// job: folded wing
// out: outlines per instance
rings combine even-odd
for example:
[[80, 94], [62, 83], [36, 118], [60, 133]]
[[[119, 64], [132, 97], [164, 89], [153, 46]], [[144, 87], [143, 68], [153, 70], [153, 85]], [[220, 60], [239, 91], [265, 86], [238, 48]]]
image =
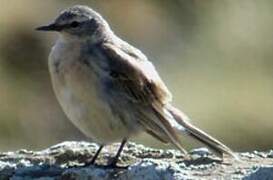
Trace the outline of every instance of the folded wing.
[[130, 46], [124, 46], [117, 47], [110, 43], [105, 43], [103, 46], [103, 54], [108, 62], [108, 73], [113, 89], [115, 89], [115, 95], [118, 94], [124, 99], [124, 98], [129, 102], [130, 106], [134, 106], [135, 111], [137, 111], [140, 117], [139, 122], [147, 132], [160, 140], [164, 142], [171, 142], [179, 148], [182, 152], [186, 153], [179, 141], [175, 131], [170, 122], [166, 118], [164, 112], [164, 106], [171, 101], [171, 94], [159, 76], [151, 62], [149, 62], [143, 54], [139, 51]]

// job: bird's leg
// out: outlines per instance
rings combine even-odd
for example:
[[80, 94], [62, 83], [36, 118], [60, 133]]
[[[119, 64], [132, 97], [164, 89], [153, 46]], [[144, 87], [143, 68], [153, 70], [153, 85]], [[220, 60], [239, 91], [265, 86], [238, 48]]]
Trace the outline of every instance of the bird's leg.
[[98, 149], [93, 157], [90, 162], [88, 162], [84, 165], [87, 166], [94, 165], [96, 160], [98, 157], [98, 156], [103, 148], [105, 146], [101, 145], [100, 145], [99, 149]]
[[125, 144], [126, 144], [127, 140], [125, 137], [122, 141], [117, 153], [113, 159], [112, 160], [110, 164], [106, 166], [113, 168], [117, 168], [117, 163], [120, 155], [123, 149]]

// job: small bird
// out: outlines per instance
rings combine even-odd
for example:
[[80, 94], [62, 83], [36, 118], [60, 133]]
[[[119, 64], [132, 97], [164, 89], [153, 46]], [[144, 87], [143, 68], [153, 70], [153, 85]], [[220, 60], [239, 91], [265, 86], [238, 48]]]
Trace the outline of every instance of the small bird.
[[116, 155], [108, 166], [116, 167], [117, 162], [121, 152], [125, 144], [129, 138], [141, 132], [146, 132], [164, 143], [171, 143], [175, 146], [183, 153], [187, 156], [187, 152], [183, 147], [179, 135], [186, 135], [202, 143], [218, 155], [226, 154], [236, 157], [232, 150], [219, 141], [209, 135], [196, 127], [189, 122], [189, 118], [175, 107], [171, 105], [172, 96], [153, 65], [141, 51], [119, 38], [111, 29], [108, 24], [101, 15], [90, 8], [86, 6], [76, 5], [61, 12], [59, 16], [49, 25], [38, 27], [37, 30], [42, 31], [55, 31], [59, 33], [59, 37], [51, 51], [49, 58], [49, 69], [54, 91], [59, 102], [63, 110], [72, 123], [82, 131], [86, 136], [91, 138], [101, 146], [99, 148], [89, 164], [94, 164], [96, 159], [104, 146], [110, 143], [120, 141], [122, 142]]

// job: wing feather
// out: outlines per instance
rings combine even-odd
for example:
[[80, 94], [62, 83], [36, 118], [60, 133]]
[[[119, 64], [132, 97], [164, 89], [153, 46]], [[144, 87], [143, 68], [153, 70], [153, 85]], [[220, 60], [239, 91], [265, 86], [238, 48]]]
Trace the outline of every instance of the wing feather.
[[146, 57], [138, 50], [129, 45], [121, 46], [114, 45], [110, 43], [104, 43], [102, 46], [104, 59], [107, 61], [108, 67], [108, 74], [111, 86], [115, 91], [113, 96], [119, 94], [119, 97], [126, 98], [129, 103], [125, 103], [131, 106], [125, 108], [130, 108], [137, 112], [139, 119], [138, 118], [139, 123], [146, 131], [164, 142], [171, 142], [183, 152], [186, 153], [181, 144], [172, 126], [168, 120], [164, 115], [164, 106], [170, 102], [172, 98], [171, 94], [159, 76], [152, 63], [146, 59]]
[[142, 56], [133, 55], [130, 53], [126, 52], [119, 48], [111, 44], [104, 44], [103, 48], [106, 52], [108, 61], [110, 59], [110, 75], [115, 83], [119, 84], [121, 88], [120, 92], [124, 91], [127, 98], [137, 103], [142, 103], [149, 104], [156, 103], [165, 104], [171, 101], [171, 94], [157, 73], [152, 63], [145, 59], [141, 58], [136, 58]]

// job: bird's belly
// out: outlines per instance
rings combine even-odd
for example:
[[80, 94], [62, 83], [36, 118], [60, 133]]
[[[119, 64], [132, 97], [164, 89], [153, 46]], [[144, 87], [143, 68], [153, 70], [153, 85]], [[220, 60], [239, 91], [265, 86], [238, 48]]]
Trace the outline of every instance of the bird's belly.
[[83, 102], [75, 97], [71, 91], [67, 88], [64, 88], [58, 98], [63, 109], [71, 121], [87, 136], [92, 138], [100, 143], [107, 143], [115, 141], [120, 140], [125, 137], [128, 137], [129, 132], [125, 129], [127, 128], [122, 125], [120, 120], [115, 118], [110, 111], [105, 108], [102, 108], [100, 102], [94, 99], [92, 103], [88, 102]]
[[62, 72], [58, 72], [51, 71], [51, 76], [54, 89], [56, 95], [59, 102], [65, 113], [75, 126], [79, 128], [85, 135], [91, 138], [95, 141], [99, 143], [104, 144], [110, 143], [115, 141], [119, 141], [124, 138], [129, 136], [132, 132], [122, 123], [122, 121], [112, 114], [111, 110], [108, 106], [106, 102], [103, 101], [99, 94], [97, 81], [92, 73], [88, 72], [83, 68], [83, 69], [78, 65], [74, 65], [67, 72], [64, 67]]

